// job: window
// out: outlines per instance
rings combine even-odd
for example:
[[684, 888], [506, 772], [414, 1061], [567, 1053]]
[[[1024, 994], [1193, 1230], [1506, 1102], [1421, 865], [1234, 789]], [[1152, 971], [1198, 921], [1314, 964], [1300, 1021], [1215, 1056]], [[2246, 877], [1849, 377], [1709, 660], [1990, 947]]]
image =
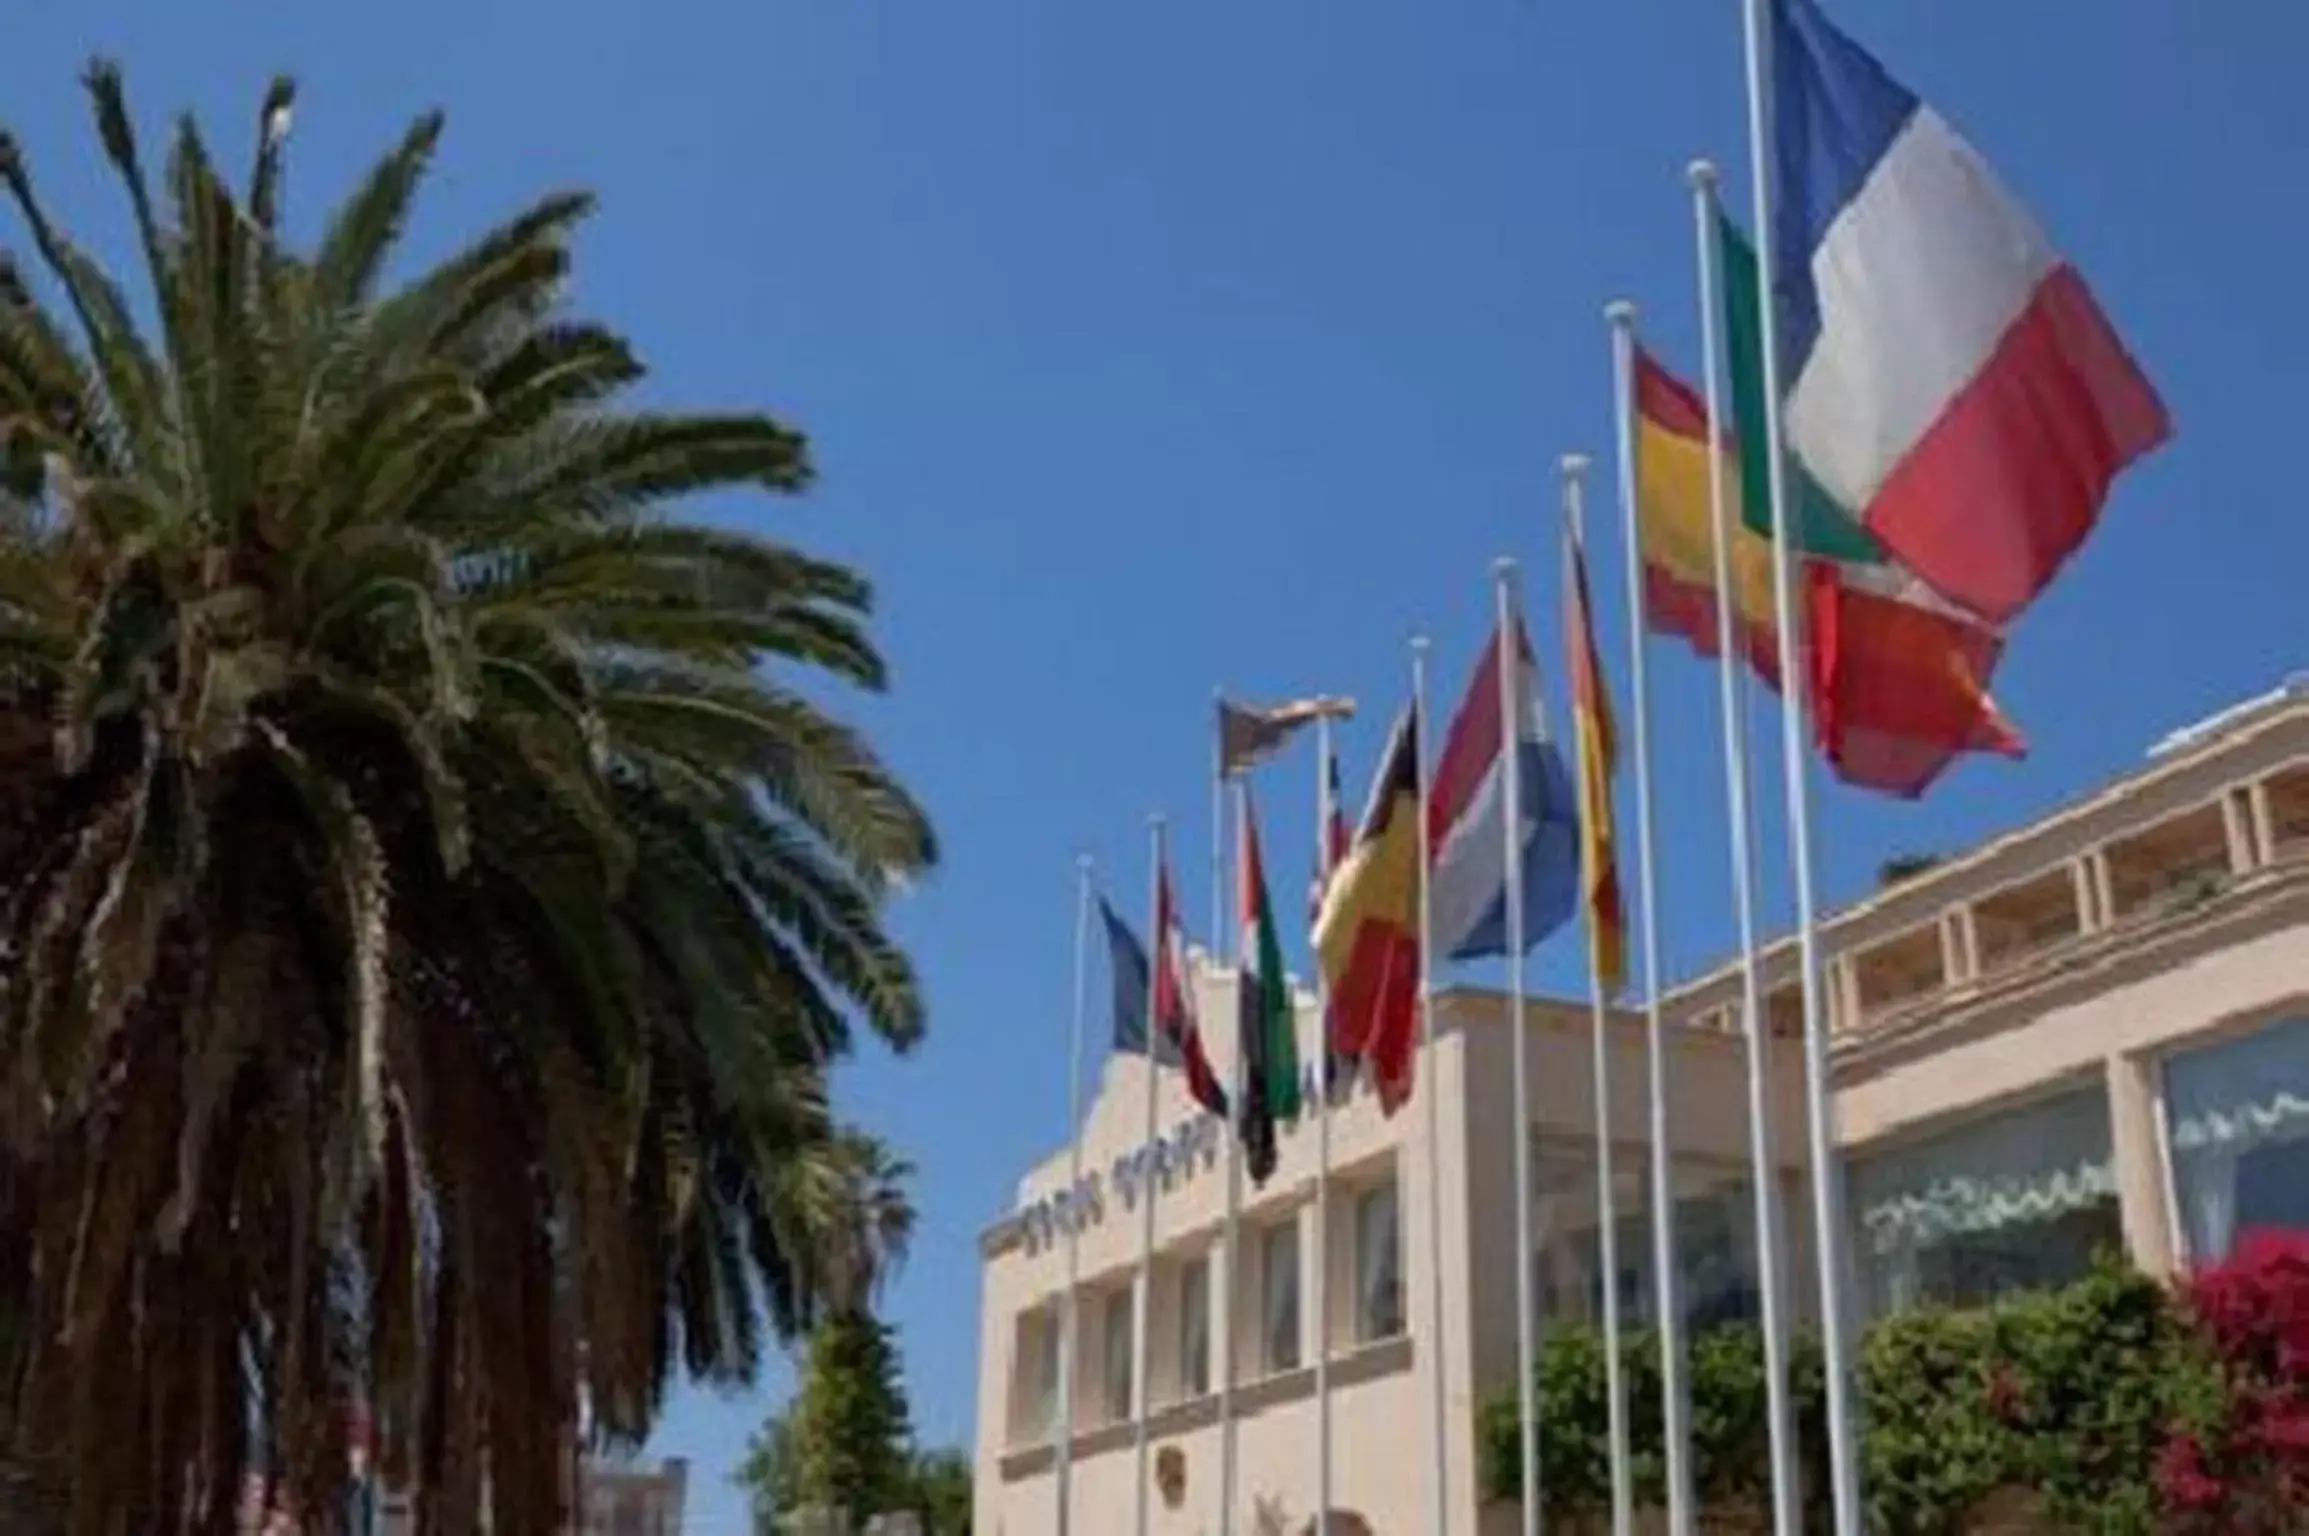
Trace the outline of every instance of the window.
[[[1744, 1171], [1711, 1160], [1677, 1159], [1674, 1163], [1674, 1225], [1683, 1319], [1695, 1330], [1756, 1317], [1760, 1309], [1751, 1185]], [[1598, 1203], [1592, 1150], [1552, 1144], [1544, 1150], [1555, 1169], [1538, 1193], [1535, 1301], [1541, 1319], [1597, 1323], [1603, 1316], [1602, 1236], [1594, 1214]], [[1648, 1157], [1625, 1149], [1613, 1158], [1615, 1291], [1621, 1320], [1635, 1326], [1657, 1319], [1655, 1250]]]
[[1207, 1258], [1199, 1255], [1184, 1262], [1178, 1271], [1179, 1340], [1180, 1348], [1179, 1369], [1180, 1397], [1189, 1399], [1206, 1395], [1210, 1390], [1210, 1321], [1209, 1266]]
[[1695, 1331], [1730, 1323], [1757, 1321], [1761, 1314], [1761, 1290], [1757, 1275], [1753, 1187], [1752, 1180], [1744, 1176], [1725, 1176], [1703, 1192], [1678, 1196], [1675, 1215], [1682, 1308], [1686, 1323]]
[[1263, 1238], [1261, 1276], [1263, 1290], [1261, 1314], [1264, 1363], [1270, 1373], [1297, 1369], [1301, 1361], [1300, 1274], [1297, 1223], [1291, 1219], [1269, 1228]]
[[[1598, 1182], [1592, 1143], [1534, 1138], [1534, 1303], [1541, 1321], [1601, 1322], [1603, 1297]], [[1642, 1171], [1625, 1152], [1614, 1157], [1613, 1184], [1618, 1295], [1623, 1319], [1632, 1317], [1646, 1287], [1645, 1247], [1635, 1238], [1642, 1226], [1646, 1192]]]
[[2240, 1239], [2259, 1230], [2309, 1231], [2309, 1017], [2271, 1024], [2250, 1035], [2175, 1055], [2164, 1069], [2167, 1122], [2177, 1214], [2190, 1261], [2201, 1266], [2226, 1259]]
[[1363, 1192], [1357, 1197], [1354, 1210], [1356, 1269], [1356, 1339], [1365, 1344], [1394, 1337], [1404, 1331], [1404, 1303], [1397, 1188], [1392, 1178]]
[[1852, 1166], [1851, 1205], [1859, 1231], [1862, 1292], [1871, 1316], [1928, 1303], [1972, 1306], [2014, 1290], [2060, 1285], [2083, 1275], [2098, 1252], [2123, 1246], [2107, 1100], [2098, 1084], [1997, 1114], [1922, 1141], [1855, 1158]]
[[1128, 1422], [1134, 1415], [1133, 1383], [1134, 1339], [1132, 1294], [1127, 1289], [1107, 1293], [1102, 1306], [1103, 1378], [1106, 1418], [1109, 1423]]
[[1022, 1442], [1038, 1439], [1051, 1430], [1055, 1422], [1061, 1346], [1058, 1306], [1050, 1303], [1019, 1317], [1016, 1336], [1017, 1388], [1013, 1421], [1013, 1439]]

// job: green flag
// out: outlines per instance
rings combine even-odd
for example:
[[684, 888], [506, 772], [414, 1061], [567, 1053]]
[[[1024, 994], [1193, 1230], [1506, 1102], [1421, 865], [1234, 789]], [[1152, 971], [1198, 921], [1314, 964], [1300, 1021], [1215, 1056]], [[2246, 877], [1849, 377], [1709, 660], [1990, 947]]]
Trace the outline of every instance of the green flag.
[[1237, 1128], [1253, 1183], [1263, 1183], [1273, 1172], [1277, 1161], [1276, 1122], [1296, 1119], [1301, 1109], [1300, 1073], [1296, 1047], [1295, 1013], [1259, 852], [1255, 819], [1247, 793], [1242, 804], [1240, 885], [1242, 927], [1238, 1049], [1243, 1081]]
[[[1718, 242], [1723, 284], [1728, 365], [1741, 468], [1741, 504], [1746, 524], [1767, 539], [1772, 533], [1765, 441], [1763, 347], [1761, 329], [1762, 290], [1757, 255], [1731, 217], [1718, 212]], [[1845, 563], [1873, 564], [1885, 558], [1881, 545], [1847, 510], [1836, 503], [1793, 456], [1789, 457], [1784, 489], [1794, 506], [1795, 549]]]

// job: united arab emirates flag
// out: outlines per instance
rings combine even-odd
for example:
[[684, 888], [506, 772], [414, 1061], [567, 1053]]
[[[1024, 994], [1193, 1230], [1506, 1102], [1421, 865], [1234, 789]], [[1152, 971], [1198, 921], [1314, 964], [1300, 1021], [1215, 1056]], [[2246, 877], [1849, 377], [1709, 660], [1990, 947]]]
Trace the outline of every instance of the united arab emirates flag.
[[1242, 1077], [1237, 1130], [1252, 1183], [1261, 1184], [1274, 1173], [1277, 1160], [1277, 1123], [1297, 1118], [1301, 1108], [1300, 1077], [1290, 990], [1260, 858], [1255, 817], [1247, 787], [1243, 793], [1239, 860], [1241, 917], [1238, 1060]]

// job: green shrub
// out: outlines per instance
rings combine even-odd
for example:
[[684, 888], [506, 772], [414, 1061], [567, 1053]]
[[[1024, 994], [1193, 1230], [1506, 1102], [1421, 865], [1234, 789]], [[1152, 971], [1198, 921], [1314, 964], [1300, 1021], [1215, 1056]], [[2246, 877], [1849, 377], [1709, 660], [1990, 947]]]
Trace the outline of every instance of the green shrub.
[[[2157, 1463], [2169, 1429], [2219, 1387], [2212, 1356], [2183, 1311], [2157, 1282], [2111, 1264], [2071, 1286], [1971, 1310], [1917, 1310], [1868, 1329], [1858, 1365], [1869, 1529], [1893, 1536], [1953, 1536], [1998, 1490], [2028, 1489], [2063, 1527], [2100, 1536], [2130, 1536], [2155, 1530]], [[1691, 1340], [1693, 1475], [1703, 1506], [1725, 1517], [1769, 1508], [1770, 1477], [1761, 1338], [1752, 1326], [1712, 1328]], [[1610, 1495], [1604, 1349], [1591, 1328], [1555, 1328], [1543, 1342], [1538, 1371], [1543, 1498], [1550, 1522], [1589, 1525], [1608, 1513]], [[1663, 1503], [1664, 1469], [1657, 1337], [1648, 1330], [1630, 1330], [1623, 1343], [1635, 1496], [1639, 1506]], [[1824, 1376], [1816, 1340], [1798, 1337], [1790, 1364], [1808, 1528], [1825, 1528], [1828, 1515]], [[1480, 1423], [1483, 1477], [1490, 1497], [1514, 1498], [1522, 1485], [1516, 1399], [1510, 1392], [1484, 1406]]]

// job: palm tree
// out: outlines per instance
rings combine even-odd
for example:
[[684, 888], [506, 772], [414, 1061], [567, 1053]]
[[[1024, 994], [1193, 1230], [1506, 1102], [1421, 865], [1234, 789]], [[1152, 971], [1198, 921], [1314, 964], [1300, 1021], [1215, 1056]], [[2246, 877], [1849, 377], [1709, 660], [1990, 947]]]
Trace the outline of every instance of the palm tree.
[[605, 1439], [641, 1438], [676, 1371], [734, 1384], [856, 1281], [864, 1246], [904, 1230], [828, 1195], [876, 1188], [826, 1103], [828, 1069], [862, 1029], [903, 1050], [924, 1022], [913, 970], [880, 924], [884, 896], [936, 860], [926, 815], [859, 735], [822, 709], [823, 683], [882, 688], [862, 579], [780, 543], [675, 515], [692, 494], [807, 485], [805, 440], [760, 414], [658, 414], [619, 403], [644, 370], [625, 340], [561, 302], [585, 194], [547, 196], [404, 285], [382, 280], [443, 126], [421, 117], [301, 251], [282, 237], [290, 84], [266, 93], [244, 192], [227, 185], [194, 124], [180, 121], [162, 175], [148, 177], [113, 66], [86, 76], [103, 150], [128, 190], [152, 320], [46, 214], [15, 141], [0, 137], [0, 174], [27, 230], [33, 268], [0, 262], [0, 1441], [18, 1469], [46, 1469], [78, 1532], [225, 1530], [244, 1476], [259, 1471], [304, 1512], [343, 1508], [345, 1414], [365, 1414], [386, 1467], [422, 1489], [427, 1532], [555, 1530], [579, 1416]]

